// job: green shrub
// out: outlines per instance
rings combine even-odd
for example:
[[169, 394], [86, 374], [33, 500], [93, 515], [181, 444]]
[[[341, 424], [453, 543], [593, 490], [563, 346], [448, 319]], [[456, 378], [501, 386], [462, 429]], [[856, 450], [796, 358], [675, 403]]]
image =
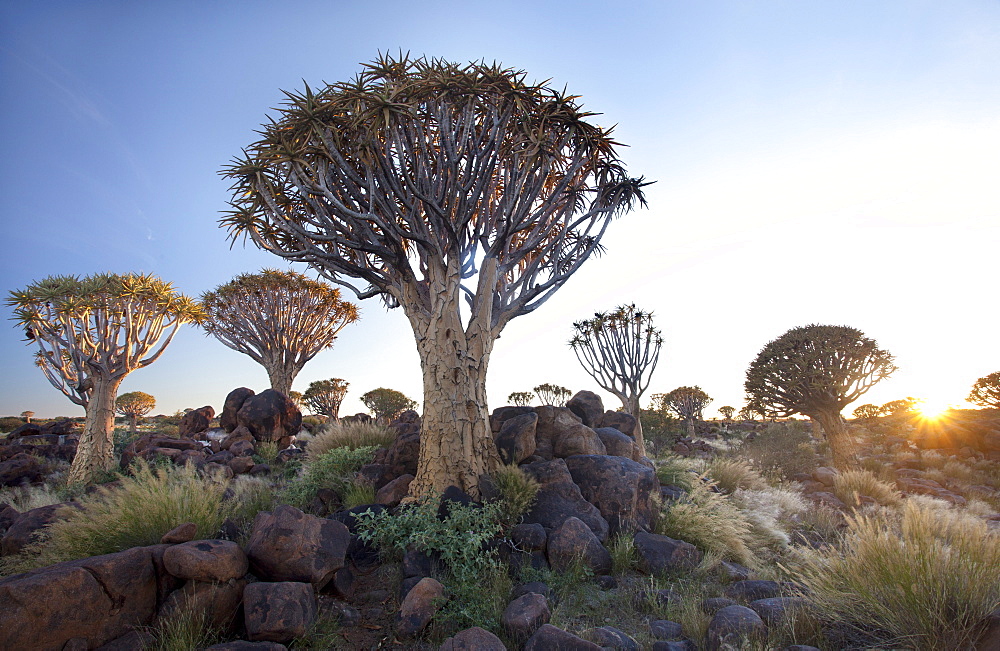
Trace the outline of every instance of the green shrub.
[[525, 513], [534, 505], [539, 489], [539, 484], [519, 467], [514, 465], [503, 465], [492, 474], [493, 481], [499, 493], [499, 503], [501, 507], [501, 518], [505, 527], [517, 524]]
[[193, 467], [157, 469], [138, 464], [134, 477], [122, 477], [119, 488], [105, 489], [81, 497], [78, 503], [80, 508], [66, 507], [60, 510], [59, 518], [43, 530], [43, 539], [30, 543], [20, 555], [3, 559], [5, 573], [20, 572], [60, 562], [115, 552], [137, 546], [157, 544], [165, 533], [184, 522], [195, 522], [200, 537], [214, 537], [228, 513], [223, 504], [225, 485], [199, 475]]
[[25, 424], [25, 420], [18, 417], [0, 417], [0, 433], [8, 433]]
[[612, 561], [612, 572], [616, 575], [621, 575], [635, 569], [638, 564], [638, 555], [636, 551], [633, 536], [625, 533], [621, 533], [612, 538], [608, 547]]
[[302, 471], [301, 475], [291, 481], [280, 497], [283, 502], [302, 509], [306, 509], [316, 496], [318, 489], [325, 488], [333, 490], [342, 500], [347, 489], [353, 485], [356, 474], [360, 467], [371, 461], [375, 451], [375, 447], [362, 447], [354, 449], [347, 447], [337, 447], [318, 455], [311, 456]]
[[696, 470], [699, 462], [670, 453], [663, 456], [656, 461], [656, 474], [661, 484], [677, 486], [688, 491], [698, 480], [698, 474]]
[[859, 505], [859, 496], [865, 496], [873, 499], [881, 505], [891, 506], [899, 503], [901, 499], [900, 493], [890, 484], [880, 480], [871, 472], [867, 470], [847, 470], [835, 475], [833, 493], [846, 504], [854, 506]]
[[705, 474], [713, 480], [718, 488], [724, 493], [731, 494], [740, 489], [759, 490], [767, 488], [768, 484], [764, 477], [758, 472], [745, 460], [721, 457], [716, 457], [706, 464]]
[[739, 457], [747, 460], [764, 475], [775, 480], [788, 481], [797, 473], [809, 473], [818, 466], [823, 465], [817, 444], [813, 441], [806, 423], [795, 421], [783, 423], [770, 423], [764, 431], [758, 432], [754, 439], [744, 441], [735, 452]]
[[278, 455], [278, 443], [275, 441], [257, 441], [255, 444], [255, 462], [260, 463], [273, 464]]
[[365, 447], [371, 447], [375, 449], [389, 447], [395, 439], [395, 431], [381, 424], [373, 422], [363, 422], [331, 423], [313, 434], [306, 447], [307, 455], [314, 456], [321, 455], [333, 449], [344, 447], [354, 449]]
[[970, 649], [983, 619], [1000, 605], [1000, 536], [989, 531], [986, 522], [957, 510], [928, 505], [917, 500], [906, 500], [899, 511], [879, 516], [857, 515], [849, 519], [849, 527], [841, 548], [828, 547], [806, 553], [795, 577], [806, 587], [806, 596], [826, 618], [857, 633], [858, 643], [922, 649]]

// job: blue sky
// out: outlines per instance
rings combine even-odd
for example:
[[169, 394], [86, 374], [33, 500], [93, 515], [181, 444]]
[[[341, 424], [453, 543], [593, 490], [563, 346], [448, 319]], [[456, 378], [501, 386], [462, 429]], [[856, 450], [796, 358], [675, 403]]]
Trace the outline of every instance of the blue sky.
[[[614, 124], [629, 170], [652, 180], [648, 208], [619, 219], [609, 230], [606, 255], [591, 261], [542, 309], [512, 322], [495, 348], [488, 386], [491, 408], [505, 403], [507, 394], [546, 382], [597, 390], [566, 345], [573, 321], [629, 301], [653, 312], [666, 340], [649, 394], [698, 383], [721, 405], [741, 406], [744, 370], [765, 343], [792, 327], [818, 321], [859, 327], [896, 355], [900, 371], [861, 400], [879, 403], [909, 395], [958, 404], [976, 378], [1000, 369], [995, 278], [1000, 206], [1000, 4], [993, 2], [379, 2], [96, 2], [0, 3], [0, 114], [2, 171], [0, 289], [7, 292], [49, 275], [139, 271], [154, 273], [195, 297], [243, 272], [284, 265], [274, 255], [230, 244], [216, 222], [230, 195], [217, 171], [250, 142], [283, 90], [347, 79], [378, 52], [400, 50], [455, 60], [495, 59], [578, 94], [602, 126]], [[382, 385], [421, 399], [419, 363], [405, 316], [368, 299], [359, 323], [345, 329], [335, 346], [310, 362], [295, 383], [301, 391], [313, 380], [341, 376], [352, 384], [343, 412], [363, 411], [358, 395]], [[152, 392], [164, 413], [210, 404], [218, 409], [232, 387], [267, 388], [266, 373], [250, 360], [187, 326], [156, 363], [129, 376], [121, 389]], [[0, 415], [32, 409], [42, 416], [83, 414], [44, 380], [18, 330], [0, 326]]]

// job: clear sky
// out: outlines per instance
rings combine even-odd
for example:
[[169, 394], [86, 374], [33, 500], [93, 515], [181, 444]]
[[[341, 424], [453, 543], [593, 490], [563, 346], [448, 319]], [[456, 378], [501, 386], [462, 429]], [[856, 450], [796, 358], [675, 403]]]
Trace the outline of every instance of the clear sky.
[[[628, 302], [653, 311], [666, 340], [647, 396], [696, 383], [715, 399], [706, 416], [722, 405], [742, 406], [744, 370], [764, 344], [790, 328], [815, 322], [856, 326], [896, 355], [899, 372], [860, 400], [878, 404], [909, 395], [960, 405], [975, 379], [1000, 369], [996, 278], [1000, 224], [1000, 3], [993, 1], [767, 2], [405, 1], [49, 2], [0, 2], [0, 162], [0, 288], [5, 294], [51, 274], [152, 272], [194, 297], [244, 272], [285, 265], [271, 254], [229, 245], [217, 222], [230, 194], [217, 171], [250, 142], [283, 90], [348, 79], [380, 51], [406, 51], [458, 61], [496, 60], [576, 93], [601, 125], [615, 125], [629, 171], [657, 182], [648, 188], [649, 208], [620, 218], [608, 231], [606, 255], [590, 261], [542, 309], [512, 321], [497, 344], [489, 371], [490, 409], [506, 403], [506, 395], [546, 382], [597, 391], [567, 345], [572, 322]], [[312, 380], [339, 376], [352, 384], [341, 413], [363, 411], [358, 395], [382, 385], [421, 399], [421, 370], [404, 314], [370, 300], [361, 303], [362, 321], [344, 329], [336, 345], [305, 366], [294, 387], [303, 391]], [[157, 363], [128, 376], [120, 390], [153, 393], [159, 414], [221, 402], [233, 387], [268, 388], [263, 368], [191, 327], [185, 327]], [[83, 415], [32, 365], [32, 350], [9, 322], [0, 328], [0, 416], [31, 409], [40, 416]]]

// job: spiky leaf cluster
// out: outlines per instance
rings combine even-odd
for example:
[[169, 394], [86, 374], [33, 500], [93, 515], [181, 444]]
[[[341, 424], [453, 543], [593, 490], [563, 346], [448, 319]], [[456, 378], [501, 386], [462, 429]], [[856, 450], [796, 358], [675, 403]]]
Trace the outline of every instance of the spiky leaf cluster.
[[1000, 408], [1000, 372], [995, 372], [978, 379], [974, 384], [967, 399], [970, 402], [985, 407]]
[[534, 397], [534, 393], [529, 391], [527, 392], [512, 392], [508, 397], [509, 404], [516, 406], [530, 406], [531, 402]]
[[151, 411], [155, 408], [156, 402], [154, 396], [140, 391], [135, 391], [119, 395], [116, 399], [115, 404], [115, 411], [120, 414], [134, 419], [143, 416]]
[[561, 386], [547, 383], [534, 387], [533, 390], [542, 405], [547, 405], [561, 407], [571, 397], [572, 393], [569, 389]]
[[170, 284], [151, 275], [102, 273], [84, 277], [70, 276], [52, 276], [10, 293], [5, 303], [14, 308], [14, 321], [25, 330], [27, 338], [39, 347], [36, 362], [50, 382], [76, 404], [86, 407], [93, 387], [90, 377], [97, 373], [109, 378], [120, 378], [155, 361], [169, 343], [182, 323], [203, 321], [205, 313], [197, 302], [176, 292]]
[[681, 386], [666, 394], [653, 394], [652, 403], [655, 409], [663, 411], [670, 410], [674, 412], [680, 417], [686, 420], [702, 417], [703, 410], [713, 401], [700, 387]]
[[418, 403], [398, 391], [381, 387], [370, 391], [361, 396], [361, 400], [369, 409], [379, 422], [390, 422], [406, 410], [415, 408]]
[[348, 382], [339, 378], [326, 379], [312, 382], [302, 396], [304, 402], [312, 413], [334, 418], [338, 416], [340, 406], [349, 386]]
[[766, 345], [748, 369], [744, 386], [750, 400], [759, 404], [770, 413], [783, 417], [799, 414], [816, 417], [822, 414], [836, 414], [896, 370], [891, 353], [879, 348], [877, 342], [855, 328], [814, 324], [792, 329]]
[[306, 262], [330, 280], [354, 289], [360, 298], [381, 295], [391, 305], [430, 300], [413, 291], [430, 275], [453, 269], [469, 280], [482, 268], [496, 263], [497, 278], [488, 273], [485, 286], [464, 287], [474, 317], [485, 309], [494, 328], [541, 305], [597, 248], [610, 219], [643, 201], [642, 180], [628, 177], [609, 131], [592, 124], [574, 96], [526, 80], [525, 72], [482, 62], [464, 64], [402, 55], [379, 57], [352, 80], [298, 93], [288, 92], [276, 118], [259, 132], [263, 136], [222, 172], [233, 181], [232, 210], [221, 221], [234, 239], [248, 237], [258, 246], [290, 260]]

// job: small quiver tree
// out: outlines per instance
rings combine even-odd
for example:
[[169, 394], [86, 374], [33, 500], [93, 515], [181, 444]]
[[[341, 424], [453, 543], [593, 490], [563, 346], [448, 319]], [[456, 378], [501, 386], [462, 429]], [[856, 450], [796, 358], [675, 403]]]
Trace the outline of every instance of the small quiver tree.
[[688, 437], [695, 437], [695, 420], [702, 418], [703, 411], [713, 400], [698, 386], [691, 387], [681, 386], [666, 394], [657, 394], [653, 396], [654, 403], [658, 400], [661, 404], [660, 408], [666, 408], [672, 410], [686, 423]]
[[154, 396], [140, 391], [136, 391], [123, 394], [117, 397], [115, 404], [115, 411], [129, 419], [130, 431], [134, 437], [137, 433], [137, 427], [138, 419], [147, 414], [154, 409], [156, 404]]
[[338, 378], [332, 378], [325, 380], [319, 380], [311, 383], [303, 395], [303, 400], [313, 414], [326, 416], [329, 422], [339, 422], [339, 410], [350, 383]]
[[841, 414], [842, 410], [866, 392], [875, 384], [896, 370], [891, 353], [879, 348], [876, 341], [867, 337], [859, 330], [845, 326], [810, 325], [792, 329], [766, 345], [749, 367], [744, 386], [750, 401], [760, 404], [764, 409], [780, 417], [802, 414], [819, 422], [830, 446], [834, 464], [843, 467], [851, 455], [850, 436]]
[[728, 405], [719, 408], [720, 413], [726, 421], [731, 421], [736, 411], [734, 407]]
[[423, 372], [423, 416], [418, 468], [409, 493], [418, 496], [441, 492], [452, 484], [478, 497], [480, 477], [498, 468], [500, 461], [488, 426], [486, 376], [493, 344], [510, 320], [533, 311], [555, 293], [597, 249], [610, 221], [643, 200], [642, 180], [628, 177], [609, 131], [590, 123], [574, 97], [544, 85], [527, 84], [524, 72], [487, 63], [458, 64], [436, 59], [385, 56], [370, 64], [352, 81], [287, 95], [286, 105], [223, 175], [233, 180], [232, 212], [222, 220], [234, 238], [242, 236], [285, 259], [307, 263], [330, 280], [353, 289], [361, 299], [380, 295], [390, 307], [401, 306], [411, 324]]
[[561, 386], [547, 383], [536, 386], [533, 390], [542, 405], [561, 407], [565, 405], [566, 401], [571, 397], [572, 393], [569, 389]]
[[362, 395], [361, 400], [370, 410], [377, 422], [384, 424], [388, 424], [406, 410], [416, 408], [417, 402], [398, 391], [380, 387]]
[[652, 313], [639, 310], [633, 304], [619, 307], [610, 313], [598, 313], [591, 319], [573, 323], [574, 334], [569, 344], [586, 371], [603, 388], [619, 398], [625, 412], [636, 418], [635, 438], [642, 455], [646, 455], [641, 423], [639, 399], [647, 387], [655, 369], [662, 342], [661, 332], [652, 326]]
[[509, 404], [516, 406], [530, 406], [534, 396], [534, 392], [512, 392], [508, 397]]
[[980, 378], [975, 382], [967, 399], [971, 403], [985, 407], [1000, 408], [1000, 372], [994, 372], [984, 377]]
[[859, 406], [853, 410], [852, 414], [857, 419], [867, 421], [871, 421], [883, 414], [883, 407], [871, 404], [865, 404]]
[[26, 423], [31, 423], [31, 419], [35, 414], [35, 412], [28, 410], [21, 412], [21, 417], [25, 419]]
[[[15, 308], [15, 320], [38, 346], [49, 372], [67, 371], [62, 384], [87, 397], [86, 420], [68, 478], [69, 483], [88, 482], [96, 472], [110, 470], [114, 466], [113, 443], [115, 399], [119, 385], [130, 372], [149, 365], [158, 359], [182, 323], [203, 321], [204, 312], [198, 303], [175, 292], [171, 285], [151, 275], [131, 274], [120, 275], [107, 273], [80, 278], [70, 276], [50, 277], [10, 294], [6, 303]], [[87, 386], [71, 388], [85, 373]], [[72, 360], [63, 366], [60, 360]]]
[[340, 290], [295, 272], [266, 269], [257, 274], [243, 274], [203, 295], [201, 300], [207, 314], [204, 324], [205, 330], [227, 346], [246, 355], [265, 368], [273, 389], [285, 395], [290, 392], [293, 381], [305, 364], [323, 350], [331, 347], [341, 329], [358, 319], [357, 306], [340, 299]]

